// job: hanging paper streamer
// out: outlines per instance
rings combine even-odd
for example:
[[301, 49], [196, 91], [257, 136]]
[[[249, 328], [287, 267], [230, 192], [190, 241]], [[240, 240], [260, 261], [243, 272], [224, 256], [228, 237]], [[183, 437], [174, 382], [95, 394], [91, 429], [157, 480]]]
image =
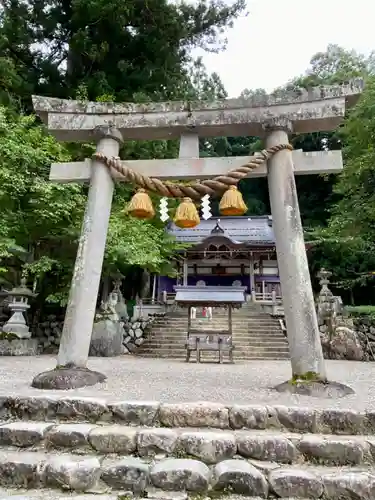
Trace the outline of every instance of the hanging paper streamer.
[[210, 197], [207, 193], [202, 199], [201, 208], [202, 206], [202, 218], [205, 220], [207, 220], [211, 218], [212, 216], [210, 204]]
[[164, 197], [162, 198], [161, 198], [159, 206], [160, 218], [162, 222], [166, 222], [169, 218], [168, 202], [168, 198]]

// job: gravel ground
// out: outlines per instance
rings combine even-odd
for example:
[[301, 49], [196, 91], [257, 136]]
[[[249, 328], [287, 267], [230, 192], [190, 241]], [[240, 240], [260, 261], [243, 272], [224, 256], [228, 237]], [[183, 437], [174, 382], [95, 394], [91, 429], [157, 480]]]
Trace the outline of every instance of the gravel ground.
[[238, 362], [234, 365], [224, 364], [188, 364], [175, 360], [148, 359], [126, 356], [115, 358], [89, 358], [89, 368], [105, 373], [108, 378], [106, 383], [91, 387], [68, 391], [46, 391], [30, 388], [32, 377], [42, 371], [54, 368], [56, 362], [53, 356], [41, 356], [39, 357], [2, 357], [0, 363], [0, 395], [35, 395], [50, 394], [97, 397], [113, 400], [138, 400], [170, 402], [206, 401], [227, 403], [278, 404], [314, 407], [336, 407], [361, 410], [369, 408], [375, 409], [375, 386], [374, 382], [375, 364], [370, 363], [343, 361], [327, 361], [328, 377], [332, 380], [347, 384], [355, 390], [356, 394], [337, 400], [329, 400], [277, 393], [272, 387], [290, 378], [291, 372], [289, 361], [262, 361]]

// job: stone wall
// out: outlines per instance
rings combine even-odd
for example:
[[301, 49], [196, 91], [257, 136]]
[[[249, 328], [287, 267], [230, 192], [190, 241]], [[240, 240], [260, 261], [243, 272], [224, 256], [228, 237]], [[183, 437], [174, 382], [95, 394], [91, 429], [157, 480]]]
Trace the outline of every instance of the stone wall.
[[368, 316], [360, 316], [355, 318], [349, 317], [332, 311], [323, 321], [318, 313], [318, 318], [321, 341], [325, 359], [343, 359], [355, 361], [375, 361], [375, 318]]
[[145, 341], [155, 317], [160, 315], [156, 315], [154, 316], [150, 316], [146, 318], [141, 318], [134, 320], [129, 321], [124, 324], [124, 353], [128, 354], [136, 352], [137, 348], [142, 345]]
[[356, 361], [375, 361], [375, 318], [365, 317], [350, 318], [345, 316], [345, 311], [340, 297], [335, 297], [332, 293], [328, 286], [331, 273], [322, 268], [318, 276], [320, 278], [321, 290], [317, 300], [317, 315], [324, 357], [328, 359], [344, 359]]
[[41, 353], [46, 354], [54, 354], [58, 352], [63, 327], [64, 319], [64, 315], [49, 314], [40, 322], [37, 325], [31, 326], [32, 336], [38, 339], [39, 347]]

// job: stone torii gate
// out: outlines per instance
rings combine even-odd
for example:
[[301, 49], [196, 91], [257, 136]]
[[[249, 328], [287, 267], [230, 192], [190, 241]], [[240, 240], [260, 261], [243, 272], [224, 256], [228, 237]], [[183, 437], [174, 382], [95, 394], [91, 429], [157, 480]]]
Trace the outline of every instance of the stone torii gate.
[[[36, 112], [46, 124], [51, 134], [61, 141], [97, 141], [96, 152], [109, 157], [117, 157], [123, 140], [151, 140], [180, 138], [180, 154], [178, 159], [126, 161], [122, 162], [142, 174], [163, 179], [203, 179], [221, 175], [249, 161], [247, 157], [215, 158], [199, 158], [199, 137], [230, 136], [258, 136], [264, 138], [266, 148], [288, 143], [290, 134], [328, 131], [337, 127], [344, 118], [346, 107], [354, 104], [362, 90], [363, 81], [355, 80], [344, 86], [322, 87], [285, 93], [282, 97], [267, 96], [250, 99], [233, 99], [210, 102], [179, 102], [140, 104], [93, 103], [34, 96], [33, 103]], [[275, 154], [267, 163], [251, 173], [249, 177], [267, 176], [283, 299], [293, 375], [302, 378], [312, 374], [316, 379], [325, 382], [326, 376], [306, 254], [294, 175], [336, 173], [342, 169], [342, 156], [340, 151], [308, 153], [284, 149]], [[119, 174], [96, 159], [80, 162], [52, 164], [50, 180], [56, 182], [90, 182], [89, 191], [56, 368], [36, 376], [31, 384], [35, 387], [49, 389], [66, 389], [92, 385], [106, 379], [105, 375], [88, 370], [87, 363], [101, 273], [115, 180]]]

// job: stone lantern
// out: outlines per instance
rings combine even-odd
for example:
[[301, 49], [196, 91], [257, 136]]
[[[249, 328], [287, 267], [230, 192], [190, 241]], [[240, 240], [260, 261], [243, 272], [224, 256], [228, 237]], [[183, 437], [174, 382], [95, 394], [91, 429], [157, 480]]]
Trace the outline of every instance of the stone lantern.
[[13, 314], [4, 326], [3, 325], [2, 332], [12, 334], [20, 339], [30, 339], [31, 333], [26, 323], [24, 313], [30, 308], [29, 299], [33, 298], [36, 295], [28, 289], [26, 285], [26, 279], [21, 279], [21, 285], [12, 289], [9, 294], [11, 300], [9, 304], [9, 308]]

